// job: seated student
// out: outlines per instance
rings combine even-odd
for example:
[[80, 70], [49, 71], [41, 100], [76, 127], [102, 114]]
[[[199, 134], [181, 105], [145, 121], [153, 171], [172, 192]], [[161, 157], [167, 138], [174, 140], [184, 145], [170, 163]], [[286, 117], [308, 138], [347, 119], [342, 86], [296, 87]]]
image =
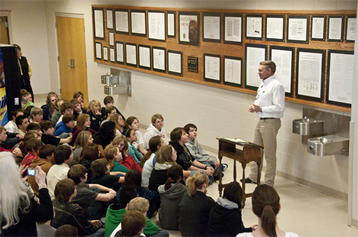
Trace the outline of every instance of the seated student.
[[53, 200], [54, 211], [55, 211], [54, 219], [51, 220], [51, 226], [58, 228], [62, 226], [67, 224], [76, 227], [80, 236], [91, 235], [95, 233], [99, 236], [104, 234], [104, 229], [100, 229], [103, 225], [100, 220], [88, 220], [85, 216], [83, 211], [80, 206], [77, 205], [72, 202], [73, 198], [76, 197], [77, 193], [75, 184], [73, 180], [68, 178], [66, 178], [56, 183], [55, 194], [55, 200]]
[[187, 192], [182, 199], [180, 204], [179, 223], [179, 229], [182, 236], [206, 236], [205, 232], [207, 228], [209, 218], [209, 214], [211, 209], [215, 202], [212, 198], [206, 195], [206, 190], [208, 186], [208, 179], [207, 175], [202, 172], [197, 172], [191, 177], [186, 180]]
[[29, 123], [26, 129], [27, 132], [32, 131], [36, 131], [39, 135], [39, 140], [41, 140], [42, 134], [43, 134], [42, 129], [40, 124], [36, 123]]
[[[119, 221], [119, 225], [122, 222], [123, 216], [126, 212], [133, 211], [138, 211], [142, 213], [145, 216], [149, 208], [149, 203], [147, 199], [141, 197], [137, 197], [133, 199], [127, 204], [127, 205], [124, 212]], [[159, 227], [152, 222], [151, 221], [147, 216], [146, 218], [146, 222], [147, 226], [143, 229], [143, 234], [146, 236], [169, 236], [168, 232], [164, 230], [159, 230]], [[111, 236], [117, 236], [118, 231], [120, 231], [121, 227], [121, 226], [117, 226], [117, 228], [112, 232]]]
[[84, 146], [93, 142], [92, 134], [88, 131], [81, 131], [78, 135], [75, 142], [73, 149], [73, 160], [69, 165], [70, 167], [76, 164], [78, 164], [79, 160], [80, 157]]
[[[39, 152], [39, 150], [42, 146], [42, 141], [35, 138], [33, 138], [28, 141], [27, 141], [25, 145], [25, 149], [27, 152], [22, 161], [20, 164], [21, 165], [25, 168], [29, 167], [34, 159], [38, 158]], [[24, 176], [26, 176], [27, 172], [26, 170], [24, 173]]]
[[62, 120], [64, 115], [69, 115], [73, 116], [73, 107], [71, 103], [67, 101], [65, 101], [60, 105], [59, 109], [60, 108], [61, 115], [58, 119], [56, 123], [57, 126]]
[[54, 136], [55, 129], [54, 128], [54, 124], [50, 121], [45, 121], [41, 123], [41, 126], [43, 133], [41, 137], [42, 142], [45, 144], [53, 144], [51, 145], [58, 146], [59, 144], [63, 144], [65, 143], [69, 144], [71, 142], [72, 138], [72, 136], [70, 136], [67, 138], [63, 138], [61, 139]]
[[140, 236], [144, 236], [143, 231], [146, 226], [146, 220], [142, 213], [138, 211], [129, 211], [124, 214], [121, 222], [119, 226], [116, 228], [117, 232], [114, 237], [121, 236], [125, 237]]
[[[49, 170], [53, 165], [55, 162], [54, 156], [54, 152], [56, 148], [54, 145], [46, 144], [48, 145], [43, 145], [39, 150], [39, 157], [33, 159], [30, 165], [31, 168], [35, 168], [37, 166], [41, 167], [42, 170], [47, 174]], [[28, 182], [31, 186], [32, 189], [37, 196], [39, 195], [38, 188], [38, 186], [35, 180], [35, 176], [29, 176], [28, 181]]]
[[[98, 184], [87, 184], [87, 169], [82, 165], [78, 164], [71, 167], [68, 172], [68, 178], [72, 179], [75, 182], [77, 191], [77, 196], [71, 201], [81, 206], [85, 213], [88, 219], [99, 219], [104, 216], [106, 209], [108, 205], [107, 203], [108, 201], [109, 205], [116, 196], [116, 192], [112, 189], [103, 186]], [[105, 192], [107, 193], [100, 193]]]
[[82, 92], [80, 91], [76, 91], [73, 96], [73, 99], [75, 99], [79, 101], [80, 102], [83, 113], [86, 113], [87, 112], [87, 108], [84, 105], [84, 96]]
[[164, 128], [163, 127], [164, 123], [164, 119], [161, 114], [154, 114], [151, 119], [151, 123], [148, 127], [145, 134], [144, 135], [144, 148], [148, 150], [149, 148], [149, 139], [155, 136], [161, 136], [166, 144], [168, 144], [168, 137], [166, 132]]
[[241, 213], [242, 207], [243, 192], [239, 183], [234, 181], [226, 185], [224, 190], [223, 197], [218, 197], [217, 201], [210, 211], [209, 220], [206, 232], [207, 236], [234, 236], [239, 233], [246, 232], [252, 232], [252, 228], [245, 228], [243, 224]]
[[143, 156], [132, 144], [137, 141], [137, 137], [134, 130], [127, 128], [123, 133], [123, 135], [125, 135], [128, 142], [129, 149], [128, 154], [135, 160], [137, 164], [139, 164], [141, 159]]
[[91, 129], [98, 131], [100, 127], [101, 121], [102, 123], [102, 118], [103, 116], [101, 112], [101, 105], [99, 101], [95, 100], [91, 100], [89, 104], [89, 109], [87, 112], [88, 115], [90, 115], [91, 123]]
[[31, 123], [35, 123], [40, 124], [43, 120], [43, 111], [42, 109], [37, 107], [33, 107], [30, 112], [30, 117], [29, 122]]
[[111, 144], [117, 147], [122, 154], [122, 160], [120, 160], [120, 164], [125, 166], [128, 170], [135, 169], [140, 170], [138, 171], [142, 172], [142, 169], [128, 153], [129, 147], [128, 148], [128, 143], [124, 135], [121, 134], [121, 135], [116, 136], [113, 140]]
[[13, 120], [11, 120], [4, 126], [7, 132], [14, 133], [15, 133], [18, 128], [15, 121], [18, 116], [23, 115], [24, 115], [22, 109], [19, 108], [11, 110], [10, 114], [12, 119]]
[[87, 131], [91, 132], [92, 136], [93, 135], [97, 132], [90, 128], [91, 121], [90, 118], [91, 117], [87, 114], [80, 114], [77, 118], [77, 125], [74, 127], [72, 137], [71, 145], [74, 145], [75, 142], [78, 134], [82, 131]]
[[62, 119], [63, 120], [56, 125], [56, 130], [54, 134], [54, 136], [58, 136], [61, 138], [67, 138], [72, 135], [72, 129], [73, 129], [75, 125], [75, 121], [73, 117], [73, 115], [67, 114], [65, 114]]
[[158, 210], [160, 226], [165, 229], [174, 230], [178, 230], [179, 226], [179, 221], [178, 223], [179, 215], [179, 205], [181, 201], [183, 196], [187, 193], [187, 189], [183, 181], [183, 170], [181, 166], [176, 164], [169, 168], [167, 172], [168, 179], [165, 184], [158, 186], [158, 192], [161, 200], [160, 207], [159, 212]]
[[21, 101], [21, 105], [23, 110], [27, 108], [25, 107], [32, 106], [30, 105], [34, 106], [34, 103], [32, 101], [32, 97], [31, 93], [24, 89], [21, 89], [20, 91]]
[[52, 115], [51, 120], [52, 122], [56, 124], [59, 119], [61, 116], [62, 115], [60, 111], [60, 107], [65, 101], [63, 99], [59, 99], [58, 101], [57, 99], [56, 106], [57, 108]]
[[15, 133], [17, 133], [24, 137], [26, 133], [26, 129], [29, 123], [28, 118], [27, 118], [23, 115], [19, 115], [15, 120], [16, 126], [17, 124], [18, 129], [16, 129]]
[[99, 131], [94, 135], [93, 136], [93, 143], [96, 143], [98, 146], [99, 152], [101, 153], [101, 157], [104, 157], [104, 149], [107, 145], [111, 143], [115, 136], [115, 123], [110, 121], [108, 121], [100, 127]]
[[196, 160], [195, 159], [191, 154], [185, 144], [189, 141], [188, 135], [184, 130], [183, 128], [179, 127], [177, 127], [170, 133], [171, 141], [168, 143], [171, 144], [175, 150], [176, 150], [178, 159], [177, 158], [177, 163], [182, 166], [184, 170], [197, 171], [202, 171], [209, 176], [210, 185], [212, 183], [214, 178], [213, 177], [214, 170], [213, 168], [203, 164]]
[[121, 115], [117, 114], [115, 114], [111, 116], [109, 120], [110, 121], [114, 122], [116, 125], [116, 136], [122, 133], [123, 131], [124, 121]]
[[22, 157], [22, 153], [20, 149], [19, 148], [15, 148], [11, 150], [9, 149], [4, 148], [1, 144], [5, 141], [6, 141], [8, 134], [7, 136], [7, 132], [5, 128], [3, 127], [5, 126], [0, 126], [0, 152], [5, 152], [3, 151], [10, 152], [15, 156], [18, 157]]
[[119, 195], [118, 196], [120, 201], [121, 202], [117, 203], [110, 204], [107, 210], [105, 220], [105, 237], [114, 236], [115, 233], [112, 234], [113, 230], [120, 224], [122, 218], [126, 211], [125, 209], [127, 205], [133, 198], [137, 197], [137, 193], [135, 188], [131, 186], [128, 187], [124, 187], [119, 191]]
[[137, 138], [137, 141], [133, 143], [133, 145], [138, 151], [144, 155], [148, 152], [147, 151], [144, 147], [144, 142], [143, 137], [140, 131], [139, 130], [139, 121], [136, 117], [132, 116], [129, 116], [126, 121], [125, 119], [123, 130], [124, 131], [128, 128], [130, 128], [134, 130], [136, 134]]
[[107, 96], [105, 97], [103, 102], [104, 102], [105, 107], [102, 107], [101, 110], [102, 114], [106, 114], [103, 112], [108, 108], [113, 108], [111, 107], [115, 108], [117, 114], [120, 114], [124, 122], [126, 120], [124, 116], [122, 114], [114, 105], [114, 100], [112, 96]]
[[75, 119], [76, 121], [78, 116], [79, 115], [83, 113], [82, 109], [81, 104], [78, 100], [74, 99], [73, 99], [69, 102], [72, 104], [73, 108], [73, 115]]
[[280, 202], [280, 198], [278, 194], [274, 188], [268, 185], [264, 184], [256, 187], [252, 197], [252, 210], [254, 214], [258, 217], [258, 225], [254, 232], [250, 233], [241, 233], [236, 236], [239, 237], [251, 237], [255, 236], [260, 237], [272, 236], [283, 237], [299, 237], [296, 233], [290, 232], [285, 232], [279, 228], [277, 221], [277, 215], [281, 208]]
[[104, 116], [102, 121], [101, 124], [102, 125], [104, 124], [102, 123], [108, 122], [110, 120], [111, 116], [115, 115], [116, 113], [116, 109], [113, 107], [109, 107], [111, 108], [106, 108], [104, 112]]
[[79, 159], [78, 162], [78, 164], [80, 164], [84, 166], [87, 170], [88, 175], [87, 179], [87, 183], [91, 183], [93, 176], [93, 174], [91, 168], [91, 163], [96, 160], [100, 158], [101, 158], [100, 151], [99, 153], [98, 145], [94, 143], [89, 143], [84, 146]]
[[160, 205], [160, 200], [159, 195], [155, 192], [144, 187], [141, 187], [141, 172], [135, 169], [131, 169], [125, 176], [125, 181], [124, 186], [131, 186], [135, 188], [137, 192], [138, 196], [145, 198], [149, 201], [150, 205], [149, 209], [147, 213], [148, 218], [151, 218], [155, 212], [156, 211], [157, 211]]
[[112, 189], [116, 191], [116, 193], [119, 189], [121, 183], [124, 183], [124, 176], [111, 175], [110, 172], [110, 167], [107, 160], [103, 159], [98, 159], [91, 163], [91, 168], [93, 175], [92, 184], [99, 184]]
[[160, 148], [165, 145], [164, 140], [159, 136], [155, 136], [150, 139], [149, 144], [150, 150], [143, 156], [141, 160], [140, 165], [143, 169], [142, 172], [142, 187], [148, 187], [149, 183], [149, 179], [155, 164], [155, 158], [156, 154], [159, 149]]
[[[218, 177], [219, 171], [218, 166], [219, 168], [219, 163], [216, 157], [210, 155], [204, 152], [201, 146], [196, 138], [197, 138], [197, 128], [194, 124], [190, 123], [184, 126], [184, 131], [188, 134], [189, 140], [189, 141], [185, 144], [189, 151], [192, 156], [193, 157], [198, 161], [210, 167], [214, 168], [214, 176]], [[223, 170], [227, 169], [228, 165], [224, 162], [222, 165], [222, 170]]]
[[119, 173], [124, 175], [129, 171], [127, 167], [119, 163], [122, 159], [122, 154], [116, 146], [112, 145], [109, 145], [105, 148], [104, 153], [104, 158], [107, 160], [110, 167], [111, 174]]
[[55, 187], [58, 181], [59, 181], [67, 177], [67, 174], [69, 170], [68, 162], [69, 163], [72, 161], [73, 157], [70, 147], [63, 145], [57, 146], [54, 152], [55, 165], [53, 165], [50, 169], [47, 174], [47, 181], [49, 192], [51, 199], [55, 199], [54, 193]]
[[34, 130], [29, 130], [31, 131], [28, 131], [25, 135], [23, 140], [19, 147], [19, 148], [25, 157], [26, 153], [27, 155], [26, 145], [29, 140], [34, 138], [37, 139], [41, 141], [41, 136], [38, 132]]
[[46, 104], [42, 105], [41, 108], [43, 111], [43, 120], [51, 120], [53, 113], [58, 109], [56, 103], [58, 99], [58, 95], [54, 92], [49, 92], [46, 99]]
[[57, 229], [54, 234], [54, 237], [78, 237], [78, 229], [75, 227], [71, 225], [66, 224], [64, 225], [63, 225], [58, 228]]

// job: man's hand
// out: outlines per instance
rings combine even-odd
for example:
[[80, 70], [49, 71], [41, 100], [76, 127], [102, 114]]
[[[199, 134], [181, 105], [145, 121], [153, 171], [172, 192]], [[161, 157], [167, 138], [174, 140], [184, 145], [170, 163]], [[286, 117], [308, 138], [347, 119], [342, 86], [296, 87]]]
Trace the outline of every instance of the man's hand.
[[261, 106], [253, 104], [253, 106], [252, 104], [249, 108], [249, 112], [253, 113], [254, 112], [261, 112], [262, 110]]

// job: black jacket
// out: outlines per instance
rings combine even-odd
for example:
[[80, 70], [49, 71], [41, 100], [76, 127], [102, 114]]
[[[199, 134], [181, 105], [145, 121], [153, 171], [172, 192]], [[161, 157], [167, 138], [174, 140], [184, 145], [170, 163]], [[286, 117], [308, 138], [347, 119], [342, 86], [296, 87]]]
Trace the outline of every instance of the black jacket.
[[173, 146], [177, 153], [177, 160], [176, 162], [183, 167], [184, 170], [188, 170], [192, 164], [191, 163], [196, 159], [190, 154], [189, 149], [186, 148], [187, 152], [184, 149], [179, 143], [175, 142], [169, 142], [169, 144]]

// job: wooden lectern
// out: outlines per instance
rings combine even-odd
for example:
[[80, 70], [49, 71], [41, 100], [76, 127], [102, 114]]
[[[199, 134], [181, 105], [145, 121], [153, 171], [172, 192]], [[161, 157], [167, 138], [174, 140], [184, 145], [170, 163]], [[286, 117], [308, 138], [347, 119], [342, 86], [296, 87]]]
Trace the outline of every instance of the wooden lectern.
[[[237, 176], [236, 161], [239, 161], [241, 163], [243, 170], [242, 183], [242, 187], [244, 195], [243, 199], [243, 203], [245, 203], [246, 197], [251, 197], [253, 193], [245, 193], [245, 172], [246, 164], [252, 161], [256, 162], [258, 166], [257, 185], [260, 185], [260, 179], [261, 175], [260, 168], [262, 162], [263, 146], [249, 142], [238, 139], [217, 138], [219, 141], [219, 149], [218, 156], [221, 168], [222, 160], [223, 156], [230, 158], [234, 160], [234, 168], [233, 175], [234, 181], [237, 181]], [[222, 171], [220, 168], [219, 175], [219, 186], [218, 184], [220, 198], [221, 197], [223, 188], [228, 184], [222, 184]], [[237, 149], [236, 146], [240, 146], [244, 148], [241, 149]]]

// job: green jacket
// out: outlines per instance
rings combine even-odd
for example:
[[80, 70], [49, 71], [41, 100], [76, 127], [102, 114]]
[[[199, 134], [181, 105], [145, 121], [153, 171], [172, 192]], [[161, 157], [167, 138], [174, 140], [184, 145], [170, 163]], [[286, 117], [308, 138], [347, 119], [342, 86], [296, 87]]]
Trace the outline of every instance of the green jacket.
[[[105, 220], [105, 237], [110, 237], [111, 234], [116, 227], [120, 224], [123, 217], [123, 216], [126, 212], [125, 208], [117, 210], [115, 210], [111, 208], [114, 204], [112, 204], [108, 207]], [[143, 234], [148, 235], [153, 235], [159, 232], [159, 227], [152, 222], [151, 221], [151, 220], [146, 217], [146, 222], [147, 226], [143, 229]]]

